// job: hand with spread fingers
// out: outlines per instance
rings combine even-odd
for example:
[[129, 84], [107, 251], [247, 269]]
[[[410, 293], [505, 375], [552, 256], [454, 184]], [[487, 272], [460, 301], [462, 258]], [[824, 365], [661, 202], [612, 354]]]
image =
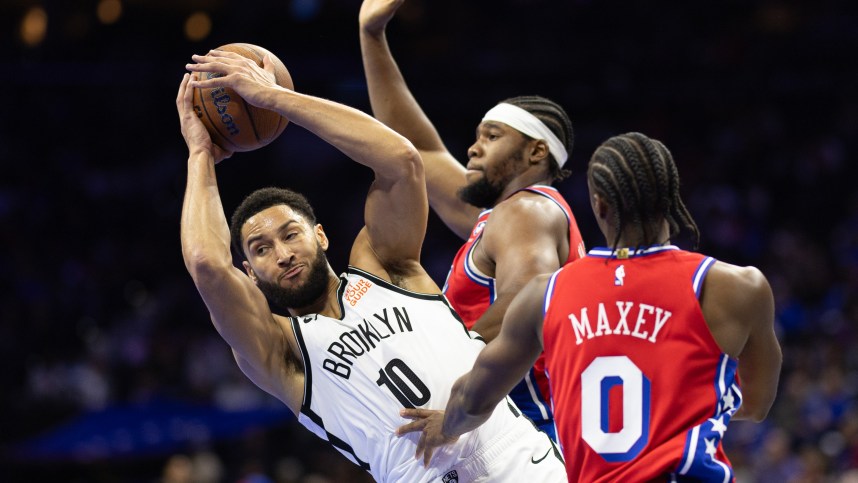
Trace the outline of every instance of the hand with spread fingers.
[[435, 449], [441, 446], [454, 443], [458, 440], [458, 436], [452, 437], [447, 436], [443, 433], [444, 411], [427, 409], [413, 408], [400, 410], [400, 415], [406, 418], [413, 419], [414, 421], [399, 427], [396, 432], [397, 436], [402, 436], [406, 434], [419, 431], [422, 432], [421, 436], [418, 442], [415, 454], [415, 458], [419, 458], [423, 455], [424, 462], [424, 466], [428, 467]]
[[[211, 50], [205, 55], [193, 55], [192, 59], [195, 63], [186, 63], [186, 70], [193, 72], [200, 73], [198, 78], [191, 81], [191, 87], [200, 88], [207, 88], [228, 87], [234, 90], [248, 103], [254, 106], [264, 108], [273, 108], [267, 104], [273, 102], [275, 96], [265, 95], [272, 89], [286, 89], [277, 84], [272, 60], [267, 54], [263, 58], [262, 68], [253, 60], [234, 52], [218, 50]], [[206, 72], [220, 74], [213, 76], [202, 76]]]

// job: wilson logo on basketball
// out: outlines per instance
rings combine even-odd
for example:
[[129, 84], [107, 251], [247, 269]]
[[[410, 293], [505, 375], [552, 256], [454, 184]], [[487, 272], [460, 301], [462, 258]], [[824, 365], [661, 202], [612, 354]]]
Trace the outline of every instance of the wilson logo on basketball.
[[351, 306], [355, 306], [362, 297], [371, 288], [372, 284], [366, 280], [360, 280], [355, 284], [351, 283], [345, 288], [344, 298]]
[[230, 135], [237, 135], [240, 131], [233, 118], [227, 111], [231, 98], [222, 87], [211, 90], [210, 95], [216, 108], [217, 112], [221, 117], [221, 122], [223, 123]]
[[[277, 111], [253, 106], [245, 102], [235, 90], [225, 86], [210, 85], [194, 89], [193, 98], [194, 108], [210, 135], [213, 143], [225, 150], [232, 152], [252, 151], [273, 142], [283, 131], [290, 121]], [[229, 43], [218, 47], [217, 50], [235, 53], [253, 62], [262, 68], [264, 57], [268, 56], [274, 69], [274, 74], [277, 85], [290, 89], [294, 88], [291, 76], [283, 63], [271, 52], [258, 45], [243, 43]], [[223, 76], [216, 72], [202, 72], [200, 79], [210, 80]]]

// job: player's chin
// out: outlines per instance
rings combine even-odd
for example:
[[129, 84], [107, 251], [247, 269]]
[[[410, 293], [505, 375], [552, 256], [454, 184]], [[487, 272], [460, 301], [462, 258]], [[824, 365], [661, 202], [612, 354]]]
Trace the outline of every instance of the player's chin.
[[301, 277], [297, 275], [292, 277], [287, 277], [283, 276], [278, 279], [278, 284], [281, 288], [286, 289], [292, 290], [298, 288], [302, 285], [302, 281], [298, 279]]
[[470, 186], [473, 185], [485, 177], [485, 173], [481, 170], [470, 169], [465, 172], [465, 177], [467, 184], [466, 186]]

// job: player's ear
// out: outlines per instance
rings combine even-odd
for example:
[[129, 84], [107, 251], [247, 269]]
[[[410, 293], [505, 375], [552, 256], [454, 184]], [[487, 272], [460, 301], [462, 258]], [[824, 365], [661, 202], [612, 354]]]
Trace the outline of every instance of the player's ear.
[[592, 194], [591, 204], [593, 211], [597, 218], [602, 219], [607, 218], [608, 206], [607, 204], [600, 194], [596, 193]]
[[588, 176], [587, 182], [590, 199], [591, 208], [597, 220], [603, 220], [607, 218], [609, 206], [603, 196], [596, 190], [594, 188], [591, 181]]
[[529, 147], [529, 160], [531, 164], [537, 164], [541, 161], [548, 158], [549, 150], [546, 142], [542, 140], [532, 140]]
[[327, 237], [321, 224], [316, 224], [314, 228], [315, 234], [318, 242], [324, 251], [326, 251], [329, 245], [329, 241]]
[[250, 279], [255, 283], [258, 283], [258, 279], [250, 265], [248, 261], [244, 261], [243, 260], [242, 265]]

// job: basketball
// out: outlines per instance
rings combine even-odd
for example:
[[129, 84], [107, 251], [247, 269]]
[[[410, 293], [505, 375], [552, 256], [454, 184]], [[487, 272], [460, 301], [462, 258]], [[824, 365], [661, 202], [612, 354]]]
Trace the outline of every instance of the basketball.
[[[225, 150], [239, 152], [255, 150], [272, 142], [282, 133], [289, 121], [277, 112], [248, 105], [232, 88], [195, 88], [193, 95], [193, 107], [210, 134], [213, 142]], [[269, 54], [273, 63], [276, 82], [280, 86], [293, 89], [293, 82], [291, 76], [283, 63], [269, 51], [256, 45], [245, 43], [231, 43], [216, 48], [220, 50], [234, 52], [252, 60], [262, 67], [264, 55]], [[208, 79], [219, 74], [207, 72], [201, 74], [201, 79]]]

